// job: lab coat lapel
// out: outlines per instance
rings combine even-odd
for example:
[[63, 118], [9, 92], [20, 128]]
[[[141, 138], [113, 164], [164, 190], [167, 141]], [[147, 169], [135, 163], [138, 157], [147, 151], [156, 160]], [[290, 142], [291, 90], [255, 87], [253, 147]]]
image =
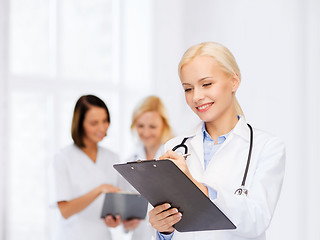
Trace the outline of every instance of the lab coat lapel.
[[207, 169], [212, 165], [214, 164], [214, 158], [218, 158], [218, 157], [222, 151], [223, 153], [224, 148], [228, 145], [235, 136], [239, 136], [243, 138], [247, 141], [251, 140], [249, 138], [250, 133], [249, 130], [249, 129], [245, 120], [244, 117], [240, 117], [240, 118], [233, 130], [225, 141], [222, 145], [217, 151], [212, 158], [207, 167]]
[[233, 135], [235, 135], [239, 136], [248, 142], [250, 141], [250, 130], [244, 117], [241, 117], [239, 121], [235, 127], [233, 133]]
[[203, 140], [203, 134], [201, 130], [202, 126], [202, 125], [196, 130], [195, 135], [190, 141], [190, 145], [192, 149], [195, 153], [197, 157], [197, 158], [200, 163], [202, 167], [203, 170], [204, 168], [204, 157]]

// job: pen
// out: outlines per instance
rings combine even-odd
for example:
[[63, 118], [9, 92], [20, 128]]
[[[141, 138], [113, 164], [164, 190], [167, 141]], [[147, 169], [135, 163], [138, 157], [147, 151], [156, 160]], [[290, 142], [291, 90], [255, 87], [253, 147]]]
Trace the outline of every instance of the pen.
[[185, 158], [185, 159], [192, 154], [190, 153], [186, 154], [181, 155]]

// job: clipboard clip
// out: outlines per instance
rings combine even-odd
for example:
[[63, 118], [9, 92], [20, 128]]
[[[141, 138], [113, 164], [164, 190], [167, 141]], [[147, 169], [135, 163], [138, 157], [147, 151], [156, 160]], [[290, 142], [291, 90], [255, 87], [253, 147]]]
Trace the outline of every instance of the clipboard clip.
[[127, 162], [127, 164], [134, 164], [143, 162], [154, 161], [159, 161], [157, 159], [153, 159], [151, 160], [140, 160]]
[[[135, 164], [143, 162], [152, 162], [150, 161], [155, 162], [160, 161], [159, 159], [145, 160], [137, 159], [139, 160], [127, 162], [126, 164]], [[192, 154], [189, 153], [187, 154], [180, 155], [183, 157], [186, 159], [188, 159], [186, 158]], [[157, 167], [157, 164], [153, 164], [153, 167]], [[129, 167], [133, 170], [134, 170], [134, 166]]]
[[[135, 164], [143, 162], [156, 162], [159, 160], [157, 159], [153, 159], [151, 160], [140, 160], [127, 162], [126, 164]], [[131, 165], [130, 167], [133, 171], [135, 169], [134, 166]], [[153, 167], [157, 167], [157, 164], [153, 164]]]

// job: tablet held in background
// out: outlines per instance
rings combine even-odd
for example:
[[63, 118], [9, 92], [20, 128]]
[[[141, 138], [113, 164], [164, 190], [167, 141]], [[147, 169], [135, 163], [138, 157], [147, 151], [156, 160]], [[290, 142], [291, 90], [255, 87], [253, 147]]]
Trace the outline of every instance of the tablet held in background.
[[122, 220], [139, 219], [144, 219], [146, 216], [148, 204], [147, 200], [139, 194], [123, 193], [106, 193], [105, 196], [103, 207], [101, 214], [101, 218], [102, 218], [108, 215], [117, 216], [115, 215], [120, 215]]

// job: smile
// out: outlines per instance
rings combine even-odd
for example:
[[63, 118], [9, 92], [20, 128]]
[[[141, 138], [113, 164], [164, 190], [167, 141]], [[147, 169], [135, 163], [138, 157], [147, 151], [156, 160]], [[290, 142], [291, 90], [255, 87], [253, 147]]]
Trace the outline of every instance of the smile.
[[209, 104], [205, 104], [197, 107], [196, 108], [199, 112], [203, 112], [208, 110], [213, 104], [214, 103], [207, 103]]

